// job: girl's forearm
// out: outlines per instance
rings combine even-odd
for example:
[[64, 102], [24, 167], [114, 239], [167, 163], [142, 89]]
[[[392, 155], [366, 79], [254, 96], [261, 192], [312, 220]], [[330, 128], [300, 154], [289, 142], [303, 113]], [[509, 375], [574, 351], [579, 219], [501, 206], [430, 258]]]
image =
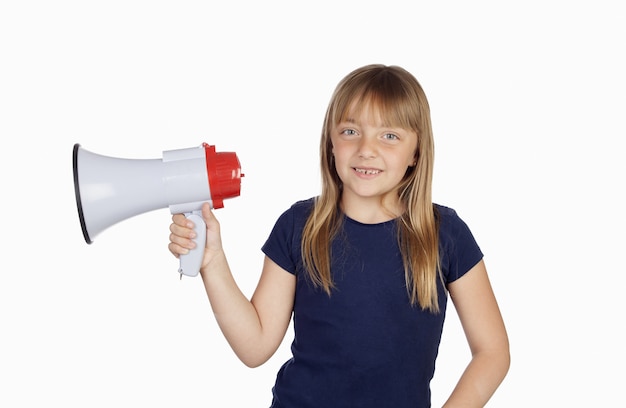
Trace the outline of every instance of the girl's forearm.
[[248, 366], [255, 367], [264, 363], [271, 356], [271, 352], [267, 351], [263, 341], [261, 322], [254, 306], [246, 296], [241, 292], [232, 275], [226, 258], [223, 252], [213, 258], [209, 264], [200, 271], [208, 297], [216, 320], [223, 334], [231, 347], [240, 360]]
[[467, 367], [449, 398], [443, 406], [443, 408], [476, 408], [485, 406], [503, 380], [509, 368], [510, 360], [508, 349], [502, 351], [486, 352], [476, 353]]

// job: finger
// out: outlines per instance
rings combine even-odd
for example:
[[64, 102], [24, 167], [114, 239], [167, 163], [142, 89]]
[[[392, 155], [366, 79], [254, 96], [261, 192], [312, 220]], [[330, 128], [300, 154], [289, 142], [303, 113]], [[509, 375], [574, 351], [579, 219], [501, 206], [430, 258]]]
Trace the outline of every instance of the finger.
[[204, 203], [201, 208], [202, 212], [203, 220], [204, 218], [205, 222], [209, 221], [214, 218], [211, 207], [208, 203]]
[[219, 231], [219, 223], [211, 207], [207, 202], [202, 207], [202, 216], [207, 228], [212, 230]]
[[172, 244], [179, 250], [175, 251], [178, 253], [182, 253], [182, 249], [186, 251], [190, 249], [194, 249], [196, 246], [196, 242], [188, 238], [182, 237], [178, 235], [170, 234], [170, 244]]
[[177, 224], [173, 223], [171, 224], [170, 225], [170, 232], [174, 235], [185, 238], [193, 239], [197, 236], [193, 228], [190, 228], [186, 226], [181, 226]]
[[170, 242], [168, 245], [168, 249], [176, 258], [180, 258], [180, 256], [189, 253], [189, 249], [182, 247], [179, 245], [175, 243]]
[[[193, 240], [195, 237], [195, 232], [191, 231], [190, 233], [184, 234], [186, 233], [176, 232], [172, 232], [169, 237], [170, 242], [171, 242], [185, 248], [193, 249], [196, 245]], [[174, 226], [172, 229], [176, 229]]]
[[193, 230], [194, 226], [193, 222], [188, 219], [184, 214], [174, 214], [173, 216], [172, 214], [172, 219], [173, 223], [182, 227], [192, 228]]
[[189, 252], [189, 250], [193, 249], [198, 245], [192, 240], [180, 237], [174, 235], [170, 235], [170, 241], [168, 247], [170, 251], [176, 254], [185, 254]]

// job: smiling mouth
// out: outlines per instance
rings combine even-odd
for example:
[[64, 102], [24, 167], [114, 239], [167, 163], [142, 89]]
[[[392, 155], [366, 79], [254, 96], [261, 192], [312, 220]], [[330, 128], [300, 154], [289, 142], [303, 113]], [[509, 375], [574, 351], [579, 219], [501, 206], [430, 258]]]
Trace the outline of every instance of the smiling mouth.
[[373, 175], [381, 173], [381, 170], [369, 169], [352, 168], [358, 173], [368, 175]]

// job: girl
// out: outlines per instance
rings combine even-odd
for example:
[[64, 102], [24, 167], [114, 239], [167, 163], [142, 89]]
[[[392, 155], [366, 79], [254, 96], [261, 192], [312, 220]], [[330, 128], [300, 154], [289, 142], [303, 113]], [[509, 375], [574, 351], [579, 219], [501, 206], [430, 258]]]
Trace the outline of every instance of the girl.
[[[250, 300], [241, 292], [232, 276], [221, 244], [220, 225], [207, 204], [203, 208], [207, 235], [201, 274], [215, 317], [229, 344], [244, 364], [253, 368], [266, 362], [278, 348], [293, 316], [294, 326], [293, 357], [282, 366], [276, 379], [271, 407], [301, 408], [368, 407], [430, 407], [430, 389], [449, 293], [464, 329], [472, 357], [444, 407], [484, 407], [505, 376], [509, 366], [508, 336], [487, 275], [482, 253], [467, 226], [452, 209], [432, 203], [433, 143], [428, 102], [420, 84], [408, 71], [396, 66], [370, 65], [354, 70], [338, 84], [327, 110], [320, 144], [322, 187], [320, 196], [297, 202], [280, 216], [263, 247], [265, 259], [258, 286]], [[194, 247], [193, 224], [180, 214], [172, 216], [169, 250], [177, 257]]]

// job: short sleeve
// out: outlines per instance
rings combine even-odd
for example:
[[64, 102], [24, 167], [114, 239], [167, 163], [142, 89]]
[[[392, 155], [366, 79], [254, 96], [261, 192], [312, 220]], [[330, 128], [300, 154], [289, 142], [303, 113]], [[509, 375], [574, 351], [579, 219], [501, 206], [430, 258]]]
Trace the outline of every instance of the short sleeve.
[[455, 210], [442, 206], [438, 207], [439, 214], [440, 260], [443, 274], [446, 284], [454, 281], [460, 278], [479, 262], [483, 258], [483, 254], [470, 229], [466, 223], [459, 217]]
[[282, 268], [294, 275], [301, 265], [301, 243], [302, 231], [313, 204], [313, 199], [297, 202], [284, 212], [281, 215], [277, 220], [268, 238], [262, 247], [262, 251], [273, 261]]

